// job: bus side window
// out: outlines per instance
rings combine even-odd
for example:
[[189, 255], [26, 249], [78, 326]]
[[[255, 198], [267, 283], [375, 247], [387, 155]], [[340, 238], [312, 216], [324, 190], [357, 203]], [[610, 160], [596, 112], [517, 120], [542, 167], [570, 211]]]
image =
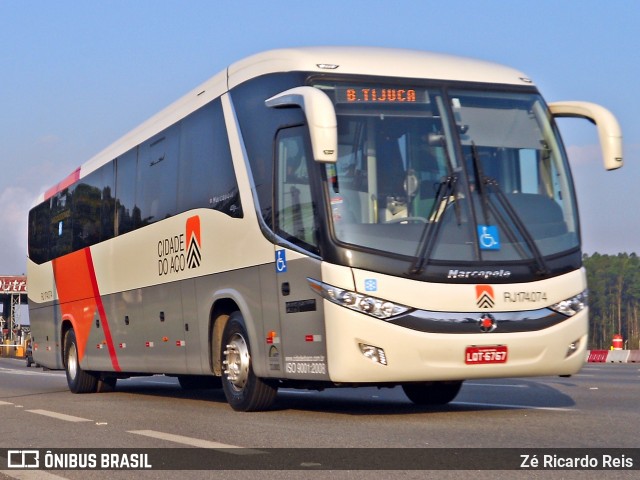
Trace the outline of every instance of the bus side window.
[[29, 258], [34, 262], [38, 264], [51, 260], [49, 248], [50, 214], [52, 200], [48, 199], [30, 211], [29, 216]]
[[49, 246], [51, 258], [56, 258], [72, 252], [73, 231], [72, 228], [72, 198], [75, 186], [71, 186], [53, 195], [51, 202], [51, 206], [49, 234]]
[[173, 216], [177, 213], [177, 185], [178, 165], [180, 149], [180, 123], [166, 129], [140, 145], [138, 151], [136, 203], [141, 212], [142, 226]]
[[180, 159], [178, 167], [178, 211], [182, 212], [198, 208], [208, 208], [216, 210], [235, 218], [241, 218], [243, 214], [235, 172], [233, 165], [222, 107], [220, 99], [216, 99], [188, 116], [182, 121], [180, 137]]
[[313, 251], [317, 251], [317, 225], [315, 219], [315, 205], [312, 199], [309, 181], [308, 162], [312, 162], [309, 145], [305, 136], [306, 131], [302, 126], [280, 130], [277, 135], [276, 165], [276, 209], [275, 226], [276, 232], [288, 241]]
[[121, 235], [137, 229], [141, 226], [140, 215], [140, 209], [136, 204], [136, 177], [138, 149], [139, 148], [135, 147], [116, 159], [116, 201], [115, 205], [117, 218], [116, 225], [116, 235]]

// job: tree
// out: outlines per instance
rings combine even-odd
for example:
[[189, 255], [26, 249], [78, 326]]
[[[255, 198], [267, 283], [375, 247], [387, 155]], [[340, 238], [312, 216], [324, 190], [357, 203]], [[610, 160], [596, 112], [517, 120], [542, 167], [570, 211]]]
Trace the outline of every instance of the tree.
[[639, 348], [640, 338], [640, 258], [634, 253], [621, 253], [615, 256], [603, 255], [596, 253], [591, 256], [584, 255], [583, 262], [587, 272], [589, 291], [590, 325], [589, 349], [608, 349], [614, 334], [621, 334], [627, 343], [627, 348]]

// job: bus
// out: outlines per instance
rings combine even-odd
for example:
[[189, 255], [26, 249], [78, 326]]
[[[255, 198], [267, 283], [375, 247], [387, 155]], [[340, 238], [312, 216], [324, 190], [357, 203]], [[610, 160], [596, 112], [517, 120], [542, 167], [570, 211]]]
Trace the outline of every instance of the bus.
[[270, 409], [280, 388], [321, 389], [344, 386], [401, 387], [412, 402], [422, 405], [446, 404], [454, 399], [466, 379], [576, 374], [585, 361], [588, 327], [588, 291], [582, 261], [578, 211], [570, 169], [555, 117], [579, 117], [596, 124], [606, 169], [622, 166], [622, 135], [615, 117], [605, 108], [583, 101], [545, 103], [532, 80], [516, 69], [483, 61], [421, 51], [362, 47], [312, 47], [267, 51], [234, 63], [81, 165], [39, 197], [29, 213], [28, 279], [34, 362], [51, 369], [64, 369], [71, 393], [109, 392], [120, 378], [159, 374], [176, 377], [183, 388], [222, 388], [229, 405], [239, 412]]

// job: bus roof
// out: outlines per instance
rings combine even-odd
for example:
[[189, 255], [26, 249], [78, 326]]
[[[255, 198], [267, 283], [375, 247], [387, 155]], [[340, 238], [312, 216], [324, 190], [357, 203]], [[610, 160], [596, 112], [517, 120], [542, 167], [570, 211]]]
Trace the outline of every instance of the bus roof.
[[304, 47], [268, 51], [248, 57], [233, 64], [228, 68], [229, 88], [255, 77], [273, 72], [304, 71], [326, 73], [331, 70], [337, 74], [348, 74], [458, 81], [522, 85], [532, 83], [522, 72], [499, 64], [469, 58], [437, 53], [414, 50], [374, 47]]
[[112, 160], [163, 130], [235, 86], [253, 78], [270, 73], [300, 71], [310, 72], [428, 79], [514, 85], [532, 85], [531, 81], [522, 72], [499, 64], [463, 57], [437, 53], [413, 50], [371, 47], [303, 47], [265, 51], [234, 63], [152, 117], [94, 156], [64, 179], [39, 196], [36, 203], [40, 203]]

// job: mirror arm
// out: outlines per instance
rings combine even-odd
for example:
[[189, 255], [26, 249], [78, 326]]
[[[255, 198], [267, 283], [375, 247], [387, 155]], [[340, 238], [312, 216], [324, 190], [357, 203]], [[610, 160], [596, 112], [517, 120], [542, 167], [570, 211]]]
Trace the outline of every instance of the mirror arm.
[[309, 130], [314, 158], [318, 162], [336, 163], [337, 159], [337, 120], [334, 106], [329, 97], [322, 91], [316, 88], [307, 86], [293, 88], [280, 93], [266, 100], [265, 105], [270, 108], [297, 107], [301, 108], [305, 115]]
[[610, 111], [599, 105], [587, 102], [570, 101], [549, 103], [549, 108], [553, 116], [557, 118], [563, 117], [582, 118], [588, 119], [597, 126], [603, 157], [604, 166], [607, 170], [611, 170], [619, 168], [623, 165], [623, 155], [622, 132], [619, 124], [616, 118]]

